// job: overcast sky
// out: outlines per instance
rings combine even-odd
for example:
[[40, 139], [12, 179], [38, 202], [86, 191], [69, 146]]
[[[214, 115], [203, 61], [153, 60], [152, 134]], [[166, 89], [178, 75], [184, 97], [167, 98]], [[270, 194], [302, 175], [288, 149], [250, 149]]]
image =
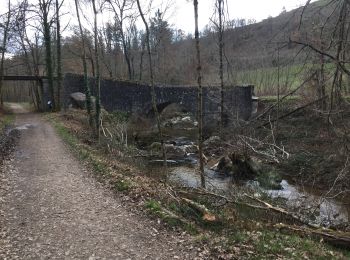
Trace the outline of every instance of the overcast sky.
[[[227, 5], [228, 15], [229, 13], [229, 19], [240, 18], [244, 18], [248, 19], [253, 18], [260, 21], [270, 16], [274, 17], [280, 14], [284, 7], [288, 11], [303, 5], [308, 0], [224, 0]], [[153, 0], [153, 5], [154, 11], [158, 8], [163, 11], [170, 2], [171, 7], [167, 9], [165, 17], [169, 22], [172, 25], [176, 28], [182, 29], [188, 33], [192, 33], [194, 28], [193, 7], [193, 0]], [[208, 22], [214, 11], [214, 6], [215, 0], [198, 0], [199, 4], [199, 26], [202, 30]], [[74, 8], [74, 0], [65, 0], [68, 10], [73, 11], [73, 15], [72, 20], [75, 19]], [[114, 16], [105, 12], [101, 18], [106, 22]], [[150, 2], [147, 0], [141, 0], [141, 4]]]
[[[306, 0], [224, 0], [227, 4], [229, 16], [230, 19], [239, 18], [253, 18], [260, 21], [270, 16], [274, 17], [280, 14], [284, 6], [287, 11], [291, 10], [305, 4]], [[174, 0], [174, 9], [173, 14], [169, 13], [168, 17], [171, 24], [188, 32], [192, 32], [194, 27], [193, 10], [193, 1], [183, 0]], [[213, 13], [215, 0], [199, 0], [199, 25], [202, 29], [208, 22]]]
[[[270, 16], [274, 17], [281, 13], [282, 9], [284, 8], [288, 11], [303, 5], [308, 0], [224, 0], [229, 15], [229, 19], [240, 18], [244, 18], [248, 19], [253, 18], [257, 20], [258, 22]], [[193, 7], [193, 0], [153, 0], [154, 13], [156, 9], [164, 10], [168, 3], [172, 3], [170, 9], [169, 7], [164, 17], [176, 28], [182, 29], [188, 33], [193, 33], [194, 28]], [[202, 30], [208, 22], [214, 11], [214, 6], [215, 0], [198, 0], [199, 4], [199, 26]], [[63, 23], [72, 25], [76, 23], [76, 17], [75, 13], [74, 0], [64, 0], [64, 11], [67, 15], [64, 15]], [[105, 22], [113, 18], [113, 15], [105, 12], [99, 19]], [[6, 12], [6, 6], [7, 0], [0, 0], [0, 14]], [[92, 22], [92, 14], [87, 11], [86, 15], [89, 22]], [[150, 0], [140, 0], [141, 4], [147, 4]], [[39, 0], [28, 0], [32, 3], [37, 3]], [[67, 29], [64, 34], [70, 34]], [[12, 3], [16, 2], [19, 0], [13, 0]]]

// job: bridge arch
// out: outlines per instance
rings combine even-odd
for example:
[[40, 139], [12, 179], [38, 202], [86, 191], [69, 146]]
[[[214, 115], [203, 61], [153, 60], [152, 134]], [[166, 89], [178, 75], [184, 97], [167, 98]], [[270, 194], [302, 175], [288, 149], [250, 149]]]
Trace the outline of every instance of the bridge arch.
[[[172, 111], [167, 111], [167, 109], [171, 109], [177, 112], [181, 112], [184, 113], [191, 112], [182, 104], [177, 102], [171, 101], [167, 101], [165, 102], [157, 103], [156, 108], [157, 106], [157, 110], [160, 115], [164, 112], [170, 112]], [[145, 108], [143, 110], [144, 112], [142, 113], [148, 117], [154, 117], [155, 115], [154, 111], [153, 106], [152, 104], [147, 104]]]

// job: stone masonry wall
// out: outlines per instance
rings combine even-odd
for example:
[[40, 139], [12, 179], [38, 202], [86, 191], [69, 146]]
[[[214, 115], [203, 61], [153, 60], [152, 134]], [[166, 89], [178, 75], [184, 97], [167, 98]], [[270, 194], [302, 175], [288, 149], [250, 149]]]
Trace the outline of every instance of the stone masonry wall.
[[[121, 111], [148, 115], [152, 112], [151, 97], [151, 88], [147, 85], [126, 81], [101, 80], [101, 102], [103, 107], [108, 111]], [[164, 109], [168, 104], [175, 103], [180, 104], [183, 108], [196, 115], [197, 105], [197, 88], [194, 86], [162, 86], [160, 85], [155, 87], [157, 98], [157, 103], [160, 110]], [[228, 121], [238, 118], [246, 120], [250, 118], [252, 111], [252, 100], [253, 86], [240, 86], [238, 87], [232, 87], [225, 90], [224, 97], [225, 114], [227, 115]], [[220, 92], [218, 87], [203, 87], [204, 117], [204, 122], [218, 121], [220, 117]], [[76, 92], [84, 92], [84, 84], [82, 75], [66, 74], [64, 78], [64, 88], [62, 98], [64, 108], [69, 105], [70, 101], [69, 94]], [[93, 95], [96, 93], [94, 81], [90, 79]]]

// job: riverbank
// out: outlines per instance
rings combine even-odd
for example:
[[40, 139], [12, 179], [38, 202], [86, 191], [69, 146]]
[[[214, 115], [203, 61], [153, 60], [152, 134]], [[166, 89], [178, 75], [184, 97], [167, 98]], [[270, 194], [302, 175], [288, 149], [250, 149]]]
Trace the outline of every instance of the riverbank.
[[274, 213], [257, 205], [257, 209], [247, 208], [245, 204], [255, 204], [256, 200], [249, 202], [245, 199], [239, 199], [239, 204], [226, 203], [218, 197], [213, 197], [207, 194], [199, 197], [193, 195], [190, 200], [200, 205], [204, 205], [215, 218], [203, 219], [203, 214], [193, 206], [183, 201], [179, 188], [169, 186], [164, 184], [165, 171], [157, 175], [153, 171], [151, 175], [144, 163], [145, 154], [129, 143], [127, 148], [108, 147], [102, 140], [100, 145], [93, 140], [91, 132], [88, 128], [87, 118], [84, 112], [73, 110], [61, 115], [57, 114], [48, 115], [63, 139], [68, 142], [79, 158], [89, 163], [96, 173], [96, 177], [102, 181], [107, 186], [117, 192], [122, 192], [137, 209], [157, 219], [170, 228], [181, 229], [194, 235], [195, 239], [206, 248], [210, 248], [212, 256], [222, 256], [224, 260], [234, 257], [243, 257], [247, 258], [258, 257], [301, 257], [306, 254], [309, 258], [326, 257], [344, 258], [347, 253], [319, 242], [319, 239], [313, 240], [311, 235], [300, 237], [295, 233], [278, 229], [272, 225], [283, 221], [288, 224], [292, 223], [284, 217]]

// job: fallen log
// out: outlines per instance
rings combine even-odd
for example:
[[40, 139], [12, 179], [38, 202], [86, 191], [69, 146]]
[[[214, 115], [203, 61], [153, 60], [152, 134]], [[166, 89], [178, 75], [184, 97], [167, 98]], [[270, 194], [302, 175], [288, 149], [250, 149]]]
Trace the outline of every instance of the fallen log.
[[314, 228], [319, 228], [319, 226], [311, 224], [301, 219], [296, 215], [282, 208], [273, 206], [267, 202], [255, 197], [251, 196], [247, 194], [244, 194], [244, 196], [252, 200], [254, 200], [262, 204], [268, 209], [281, 214], [290, 218], [298, 223], [302, 225], [305, 225]]
[[[221, 195], [199, 189], [194, 189], [190, 191], [176, 191], [180, 194], [184, 196], [193, 196], [194, 194], [204, 196], [212, 196], [223, 200], [227, 203], [239, 205], [248, 207], [259, 210], [271, 210], [291, 218], [304, 227], [300, 226], [291, 226], [286, 224], [280, 223], [273, 225], [277, 228], [281, 230], [285, 229], [301, 235], [313, 235], [314, 237], [321, 238], [326, 242], [330, 244], [341, 248], [350, 249], [350, 232], [343, 232], [335, 231], [331, 229], [322, 228], [316, 225], [313, 225], [302, 220], [297, 216], [290, 212], [282, 208], [276, 207], [272, 205], [267, 202], [244, 193], [244, 196], [250, 199], [258, 202], [264, 206], [250, 204], [250, 203], [236, 201]], [[201, 209], [204, 213], [206, 208], [199, 207], [198, 209]], [[190, 201], [191, 205], [193, 201], [186, 199], [186, 201]], [[195, 205], [198, 206], [197, 202]]]
[[273, 226], [277, 228], [280, 230], [288, 230], [294, 232], [292, 233], [296, 233], [304, 235], [310, 235], [319, 238], [323, 239], [326, 242], [334, 246], [346, 249], [350, 249], [350, 234], [348, 233], [344, 233], [327, 229], [313, 229], [305, 227], [301, 227], [291, 226], [284, 224], [280, 223]]
[[180, 198], [185, 202], [192, 208], [199, 212], [202, 216], [202, 220], [210, 222], [213, 222], [217, 220], [217, 217], [212, 213], [203, 205], [189, 199], [185, 198]]
[[[264, 205], [264, 206], [249, 204], [251, 203], [242, 202], [230, 199], [222, 195], [220, 195], [202, 190], [193, 190], [195, 194], [214, 196], [218, 198], [223, 199], [228, 203], [237, 205], [244, 206], [259, 210], [270, 210], [288, 217], [297, 223], [301, 225], [305, 225], [310, 227], [313, 228], [319, 228], [319, 226], [311, 224], [301, 219], [296, 215], [282, 208], [278, 207], [276, 207], [260, 199], [254, 197], [247, 194], [243, 194], [243, 195], [251, 200], [253, 200], [259, 202], [259, 203]], [[183, 192], [179, 191], [179, 193], [185, 193]], [[190, 191], [186, 193], [190, 194]]]

